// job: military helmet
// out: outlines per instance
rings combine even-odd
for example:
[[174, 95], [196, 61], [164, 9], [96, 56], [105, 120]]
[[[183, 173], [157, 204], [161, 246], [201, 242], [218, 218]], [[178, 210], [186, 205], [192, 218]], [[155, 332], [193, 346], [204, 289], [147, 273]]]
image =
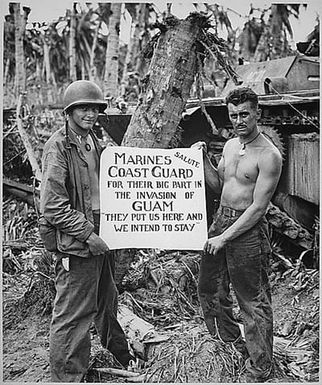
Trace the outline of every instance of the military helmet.
[[91, 81], [85, 80], [77, 80], [70, 84], [65, 91], [63, 98], [64, 112], [67, 112], [71, 107], [84, 104], [94, 104], [99, 106], [100, 112], [104, 112], [108, 104], [104, 101], [102, 92], [98, 85], [97, 85]]

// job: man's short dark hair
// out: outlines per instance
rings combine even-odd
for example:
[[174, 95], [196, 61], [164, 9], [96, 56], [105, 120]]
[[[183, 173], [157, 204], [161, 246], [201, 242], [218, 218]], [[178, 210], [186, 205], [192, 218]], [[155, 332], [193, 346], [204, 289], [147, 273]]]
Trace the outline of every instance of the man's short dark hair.
[[249, 101], [251, 102], [253, 107], [256, 108], [258, 104], [258, 97], [257, 95], [251, 88], [247, 87], [241, 87], [234, 89], [228, 93], [225, 100], [226, 104], [231, 103], [235, 105], [236, 106], [242, 103]]

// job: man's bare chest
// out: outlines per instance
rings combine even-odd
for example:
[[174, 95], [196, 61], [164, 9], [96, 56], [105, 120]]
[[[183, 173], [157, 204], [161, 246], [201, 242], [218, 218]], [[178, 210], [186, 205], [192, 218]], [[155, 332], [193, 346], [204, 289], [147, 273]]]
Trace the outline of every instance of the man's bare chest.
[[255, 183], [258, 176], [258, 169], [257, 156], [251, 155], [246, 155], [241, 156], [238, 154], [233, 154], [225, 158], [223, 173], [224, 179], [226, 182], [232, 179], [236, 179], [238, 181], [242, 183], [248, 183], [252, 184]]

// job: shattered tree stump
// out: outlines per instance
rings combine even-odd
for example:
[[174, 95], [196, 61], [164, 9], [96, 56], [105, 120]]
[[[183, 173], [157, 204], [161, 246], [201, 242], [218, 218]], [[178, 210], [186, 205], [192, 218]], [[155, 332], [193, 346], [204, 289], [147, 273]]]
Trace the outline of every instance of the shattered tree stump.
[[118, 318], [121, 325], [126, 335], [129, 340], [131, 346], [134, 351], [141, 359], [146, 360], [148, 347], [153, 344], [163, 342], [169, 339], [168, 335], [158, 333], [154, 326], [136, 315], [126, 306], [121, 304], [118, 308]]
[[200, 29], [197, 18], [188, 17], [185, 21], [172, 17], [167, 19], [162, 29], [157, 43], [154, 52], [148, 72], [142, 82], [145, 91], [140, 95], [139, 102], [131, 120], [122, 142], [124, 146], [155, 148], [167, 148], [176, 131], [178, 125], [194, 79], [196, 68], [196, 42]]
[[[152, 59], [147, 74], [141, 82], [143, 90], [139, 97], [138, 103], [122, 142], [123, 146], [147, 148], [174, 148], [178, 146], [182, 129], [178, 127], [196, 75], [203, 71], [203, 62], [205, 57], [211, 55], [215, 57], [218, 63], [229, 76], [236, 80], [234, 71], [221, 51], [228, 52], [228, 46], [215, 34], [207, 31], [212, 27], [207, 17], [197, 12], [193, 12], [186, 19], [180, 20], [173, 16], [166, 17], [163, 24], [157, 24], [160, 31], [149, 47], [150, 51], [146, 50], [145, 56]], [[202, 113], [206, 113], [205, 108]]]

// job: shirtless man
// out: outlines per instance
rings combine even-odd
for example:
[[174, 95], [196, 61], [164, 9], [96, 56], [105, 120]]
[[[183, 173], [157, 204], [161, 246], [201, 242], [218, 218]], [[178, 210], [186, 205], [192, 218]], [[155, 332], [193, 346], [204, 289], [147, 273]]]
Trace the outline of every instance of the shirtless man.
[[[269, 377], [272, 369], [273, 319], [270, 289], [267, 271], [268, 259], [271, 251], [265, 214], [280, 177], [282, 164], [282, 158], [278, 149], [258, 131], [257, 122], [260, 115], [257, 95], [249, 88], [243, 87], [231, 91], [226, 98], [229, 116], [237, 137], [226, 142], [217, 170], [211, 163], [204, 150], [205, 182], [216, 192], [221, 195], [220, 206], [210, 227], [201, 262], [198, 292], [206, 324], [210, 333], [226, 342], [232, 342], [238, 350], [246, 346], [246, 354], [247, 382], [265, 382]], [[234, 289], [243, 318], [245, 341], [243, 340], [239, 326], [233, 316], [230, 283]], [[205, 143], [199, 142], [193, 146], [205, 149]]]

